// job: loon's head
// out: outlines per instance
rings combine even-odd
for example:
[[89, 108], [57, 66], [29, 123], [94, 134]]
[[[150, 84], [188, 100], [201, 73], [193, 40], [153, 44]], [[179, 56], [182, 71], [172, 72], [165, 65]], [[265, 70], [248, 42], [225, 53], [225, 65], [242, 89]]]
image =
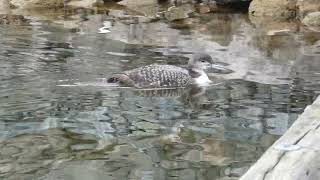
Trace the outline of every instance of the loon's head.
[[211, 67], [214, 62], [211, 56], [207, 54], [194, 54], [192, 59], [189, 60], [188, 64], [188, 68], [189, 74], [193, 80], [194, 82], [192, 83], [198, 86], [206, 86], [210, 84], [211, 82], [204, 70], [208, 68], [209, 67]]
[[198, 54], [194, 54], [192, 58], [189, 60], [188, 64], [189, 68], [194, 69], [200, 70], [204, 70], [211, 66], [214, 63], [212, 57], [210, 55], [203, 53], [196, 53]]

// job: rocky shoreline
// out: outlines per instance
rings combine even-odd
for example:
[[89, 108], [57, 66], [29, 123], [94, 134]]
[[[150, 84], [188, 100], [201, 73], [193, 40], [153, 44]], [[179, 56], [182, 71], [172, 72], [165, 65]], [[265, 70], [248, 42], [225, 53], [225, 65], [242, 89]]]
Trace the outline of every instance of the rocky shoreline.
[[[124, 6], [129, 9], [135, 11], [141, 15], [151, 19], [150, 21], [163, 18], [170, 21], [185, 19], [196, 15], [215, 12], [221, 12], [227, 7], [236, 7], [249, 12], [248, 13], [250, 18], [254, 23], [258, 22], [258, 24], [269, 24], [269, 22], [284, 22], [296, 20], [300, 21], [306, 26], [310, 27], [317, 30], [320, 25], [320, 3], [316, 0], [293, 0], [289, 1], [285, 0], [271, 0], [267, 1], [259, 0], [207, 0], [203, 1], [199, 0], [144, 0], [140, 1], [134, 0], [83, 0], [79, 1], [73, 0], [49, 0], [45, 1], [41, 0], [31, 0], [27, 1], [21, 0], [0, 0], [0, 14], [10, 14], [23, 15], [23, 12], [32, 10], [51, 9], [62, 9], [68, 7], [91, 9], [113, 5], [114, 6]], [[2, 16], [0, 21], [4, 21]], [[160, 3], [163, 6], [159, 6]]]
[[274, 21], [284, 21], [297, 20], [301, 21], [304, 25], [311, 26], [320, 26], [320, 18], [319, 14], [320, 10], [320, 4], [318, 0], [294, 0], [290, 1], [282, 0], [273, 0], [267, 1], [257, 0], [253, 0], [250, 5], [249, 10], [249, 14], [251, 17], [265, 19], [270, 19]]

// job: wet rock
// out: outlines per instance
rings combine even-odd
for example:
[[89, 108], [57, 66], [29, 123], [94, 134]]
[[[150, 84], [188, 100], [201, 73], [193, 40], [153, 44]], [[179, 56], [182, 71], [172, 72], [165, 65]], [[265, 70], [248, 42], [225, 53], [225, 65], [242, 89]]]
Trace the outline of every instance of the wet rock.
[[187, 13], [181, 8], [177, 7], [173, 7], [169, 8], [167, 12], [165, 14], [165, 18], [170, 21], [172, 21], [184, 19], [189, 17]]
[[297, 3], [297, 5], [299, 13], [299, 18], [302, 19], [309, 13], [314, 12], [320, 11], [320, 4], [319, 0], [298, 0]]
[[98, 4], [99, 3], [104, 3], [98, 0], [85, 0], [77, 1], [73, 0], [69, 2], [66, 4], [70, 6], [79, 7], [90, 8]]
[[188, 18], [191, 13], [195, 11], [194, 10], [193, 7], [192, 7], [188, 5], [184, 6], [175, 7], [175, 6], [168, 8], [167, 12], [164, 13], [165, 18], [170, 21], [180, 20]]
[[111, 9], [108, 13], [109, 16], [116, 17], [116, 18], [125, 16], [125, 12], [122, 10], [115, 9]]
[[0, 0], [0, 12], [3, 14], [8, 14], [10, 9], [9, 1], [7, 0]]
[[156, 16], [157, 13], [159, 9], [157, 0], [138, 0], [140, 1], [134, 0], [125, 0], [118, 3], [118, 4], [122, 5], [128, 8], [129, 9], [133, 10], [140, 13], [140, 15], [145, 15], [143, 16], [151, 17]]
[[218, 3], [221, 4], [225, 4], [238, 3], [249, 2], [253, 0], [214, 0]]
[[309, 14], [303, 19], [302, 23], [308, 26], [320, 26], [320, 11], [316, 12], [314, 12]]
[[291, 32], [290, 29], [282, 29], [280, 30], [271, 30], [267, 32], [268, 37], [269, 36], [282, 35], [289, 35], [287, 34]]
[[196, 6], [196, 9], [198, 13], [203, 14], [207, 13], [212, 12], [218, 9], [217, 5], [215, 1], [211, 1], [213, 2], [205, 3], [200, 3], [200, 4]]
[[261, 0], [253, 0], [250, 5], [249, 10], [249, 15], [251, 16], [264, 18], [267, 17], [271, 18], [275, 20], [286, 20], [294, 18], [296, 15], [296, 1], [278, 0], [271, 0], [267, 1]]
[[16, 8], [28, 9], [33, 8], [56, 8], [63, 7], [64, 5], [64, 0], [45, 0], [47, 1], [39, 0], [30, 0], [26, 1], [22, 0], [10, 0], [10, 5], [15, 7]]
[[3, 14], [0, 14], [0, 24], [8, 24], [17, 25], [21, 25], [25, 24], [29, 22], [29, 20], [25, 19], [24, 16], [20, 15]]
[[104, 0], [102, 1], [106, 3], [111, 2], [119, 2], [123, 0]]
[[220, 5], [228, 5], [238, 3], [243, 3], [250, 2], [253, 0], [176, 0], [176, 1], [178, 4], [189, 3], [216, 3]]
[[197, 12], [199, 12], [201, 14], [209, 13], [210, 11], [210, 7], [207, 5], [202, 3], [198, 5], [200, 6], [197, 7]]
[[[68, 0], [70, 1], [62, 0], [45, 0], [47, 1], [41, 0], [30, 0], [26, 1], [22, 0], [0, 0], [3, 1], [8, 1], [11, 8], [13, 7], [15, 9], [48, 9], [46, 8], [52, 9], [59, 8], [67, 6], [77, 7], [86, 8], [91, 8], [95, 6], [102, 5], [103, 5], [104, 1], [102, 0], [80, 0], [82, 1], [74, 0]], [[1, 4], [0, 6], [1, 8]]]

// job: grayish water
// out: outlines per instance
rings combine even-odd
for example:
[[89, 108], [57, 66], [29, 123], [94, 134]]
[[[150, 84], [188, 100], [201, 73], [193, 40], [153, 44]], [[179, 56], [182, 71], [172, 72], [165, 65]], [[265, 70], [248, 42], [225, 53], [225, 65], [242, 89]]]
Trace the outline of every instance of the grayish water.
[[[280, 135], [286, 131], [307, 105], [311, 103], [319, 93], [320, 67], [320, 33], [306, 30], [293, 23], [294, 29], [286, 34], [271, 36], [267, 28], [256, 27], [242, 14], [215, 14], [189, 19], [184, 22], [168, 23], [163, 21], [148, 23], [130, 22], [102, 14], [86, 14], [86, 21], [77, 15], [65, 17], [59, 14], [53, 18], [49, 16], [26, 16], [24, 22], [0, 26], [0, 177], [4, 179], [63, 179], [67, 180], [80, 179], [160, 179], [236, 179], [244, 173]], [[207, 52], [233, 73], [224, 74], [211, 72], [210, 77], [220, 83], [206, 89], [205, 93], [194, 98], [194, 90], [139, 91], [129, 88], [119, 88], [105, 84], [105, 79], [113, 73], [152, 63], [174, 64], [183, 66], [192, 52]], [[102, 34], [97, 30], [107, 21], [112, 23], [110, 33]]]

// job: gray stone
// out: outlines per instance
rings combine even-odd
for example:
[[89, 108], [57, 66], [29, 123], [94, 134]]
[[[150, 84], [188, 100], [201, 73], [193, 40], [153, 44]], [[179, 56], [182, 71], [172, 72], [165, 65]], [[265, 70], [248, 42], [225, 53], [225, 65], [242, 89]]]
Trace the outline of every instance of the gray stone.
[[173, 7], [168, 8], [167, 13], [166, 11], [164, 15], [167, 20], [171, 21], [180, 20], [188, 18], [190, 13], [194, 12], [194, 9], [190, 6], [181, 6], [177, 7], [173, 6]]
[[36, 8], [52, 8], [63, 7], [64, 5], [64, 0], [45, 0], [47, 1], [39, 0], [27, 0], [29, 1], [21, 0], [10, 0], [11, 7], [12, 6], [13, 6], [17, 8], [27, 9]]
[[315, 12], [320, 11], [320, 1], [318, 0], [297, 0], [298, 15], [301, 20], [308, 14], [312, 12]]
[[1, 14], [8, 14], [10, 9], [9, 2], [8, 0], [0, 0], [0, 10]]
[[320, 11], [316, 12], [310, 13], [302, 20], [302, 23], [308, 26], [320, 26]]
[[267, 0], [269, 1], [261, 0], [253, 0], [250, 5], [249, 9], [249, 13], [251, 17], [252, 16], [264, 18], [268, 17], [273, 19], [276, 20], [286, 20], [290, 19], [295, 18], [296, 14], [296, 1], [294, 0], [290, 1], [286, 0]]
[[[74, 0], [69, 1], [61, 0], [15, 0], [0, 0], [0, 3], [0, 4], [4, 4], [6, 3], [1, 3], [1, 1], [8, 2], [9, 2], [10, 7], [13, 7], [17, 9], [46, 9], [61, 8], [65, 6], [66, 5], [76, 7], [91, 8], [95, 6], [100, 5], [104, 2], [100, 0], [80, 0], [82, 1]], [[1, 10], [1, 6], [3, 5], [0, 5], [0, 10]]]
[[249, 12], [250, 16], [258, 17], [263, 18], [270, 18], [274, 20], [286, 20], [296, 18], [296, 17], [301, 20], [308, 14], [312, 12], [316, 12], [320, 10], [320, 5], [319, 0], [271, 0], [267, 1], [261, 0], [253, 0], [251, 3], [249, 8]]

